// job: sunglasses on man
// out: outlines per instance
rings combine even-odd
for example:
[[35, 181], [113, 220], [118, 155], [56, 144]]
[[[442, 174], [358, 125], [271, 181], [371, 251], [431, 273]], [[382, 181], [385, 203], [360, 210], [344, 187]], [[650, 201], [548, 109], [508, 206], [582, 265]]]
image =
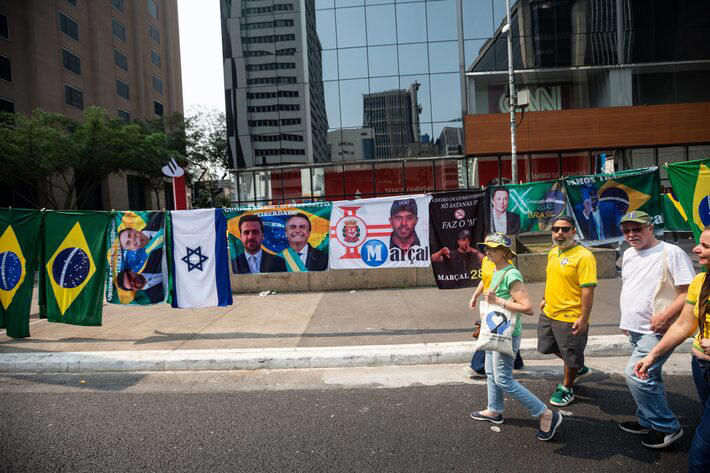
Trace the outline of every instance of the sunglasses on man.
[[622, 228], [622, 231], [625, 236], [626, 235], [632, 232], [637, 234], [641, 233], [646, 226], [640, 226], [642, 227], [638, 227]]
[[551, 229], [553, 233], [561, 232], [566, 233], [570, 231], [572, 227], [570, 226], [552, 226]]

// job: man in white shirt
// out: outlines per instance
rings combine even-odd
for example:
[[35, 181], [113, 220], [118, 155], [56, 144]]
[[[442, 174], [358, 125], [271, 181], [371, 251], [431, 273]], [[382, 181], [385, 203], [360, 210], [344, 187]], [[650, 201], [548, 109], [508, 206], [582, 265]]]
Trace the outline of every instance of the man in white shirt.
[[[643, 435], [642, 445], [656, 449], [666, 447], [683, 436], [683, 431], [677, 419], [668, 406], [662, 376], [662, 366], [673, 351], [671, 349], [649, 369], [647, 379], [638, 378], [634, 372], [634, 365], [648, 354], [662, 338], [663, 334], [678, 316], [685, 302], [688, 287], [694, 276], [692, 262], [686, 253], [677, 246], [657, 240], [654, 235], [654, 228], [651, 217], [643, 211], [633, 211], [624, 215], [620, 221], [625, 240], [632, 246], [624, 252], [622, 267], [622, 289], [620, 299], [621, 317], [620, 326], [634, 349], [625, 369], [627, 384], [636, 403], [638, 420], [619, 423], [621, 429], [632, 434]], [[661, 311], [654, 314], [654, 297], [666, 271], [676, 289], [676, 297]]]

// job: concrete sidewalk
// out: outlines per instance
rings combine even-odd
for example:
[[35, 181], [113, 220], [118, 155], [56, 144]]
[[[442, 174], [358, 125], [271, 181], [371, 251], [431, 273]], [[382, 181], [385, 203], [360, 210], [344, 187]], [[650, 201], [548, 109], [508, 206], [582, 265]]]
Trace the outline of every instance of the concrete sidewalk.
[[[435, 288], [276, 294], [266, 296], [252, 295], [236, 295], [233, 306], [222, 308], [196, 309], [173, 309], [165, 304], [146, 307], [104, 305], [103, 327], [84, 327], [53, 323], [37, 319], [35, 302], [30, 339], [10, 339], [2, 332], [0, 336], [0, 372], [58, 372], [241, 369], [303, 367], [366, 366], [389, 364], [456, 363], [469, 360], [474, 343], [470, 336], [475, 314], [467, 308], [472, 289], [441, 291]], [[601, 279], [595, 293], [588, 353], [592, 356], [618, 356], [628, 353], [627, 343], [618, 330], [620, 279]], [[535, 351], [537, 315], [524, 318], [522, 354], [526, 359], [544, 358]], [[535, 305], [541, 298], [544, 287], [542, 283], [530, 283], [528, 288]]]

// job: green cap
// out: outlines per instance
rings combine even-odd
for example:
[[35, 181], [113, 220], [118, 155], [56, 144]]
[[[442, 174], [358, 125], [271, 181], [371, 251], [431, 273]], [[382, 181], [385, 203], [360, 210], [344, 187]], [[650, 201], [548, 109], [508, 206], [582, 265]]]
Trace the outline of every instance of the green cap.
[[653, 223], [652, 219], [645, 211], [632, 211], [627, 213], [621, 217], [619, 223], [632, 222], [640, 223], [649, 225]]

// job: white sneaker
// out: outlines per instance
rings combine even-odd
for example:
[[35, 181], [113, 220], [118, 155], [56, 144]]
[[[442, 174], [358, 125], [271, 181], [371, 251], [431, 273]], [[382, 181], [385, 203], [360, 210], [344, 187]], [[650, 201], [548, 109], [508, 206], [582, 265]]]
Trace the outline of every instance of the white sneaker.
[[472, 378], [485, 378], [486, 376], [485, 374], [481, 374], [473, 370], [470, 366], [471, 365], [466, 365], [463, 370], [466, 376]]

